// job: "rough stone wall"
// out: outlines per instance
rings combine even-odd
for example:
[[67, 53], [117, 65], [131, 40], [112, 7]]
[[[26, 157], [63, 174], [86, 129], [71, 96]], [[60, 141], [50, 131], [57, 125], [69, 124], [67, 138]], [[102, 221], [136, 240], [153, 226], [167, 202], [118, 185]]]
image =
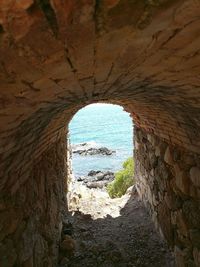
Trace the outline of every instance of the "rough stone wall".
[[162, 236], [164, 236], [175, 253], [177, 267], [200, 266], [200, 155], [186, 151], [177, 147], [168, 144], [161, 139], [152, 134], [148, 134], [137, 128], [135, 130], [135, 157], [136, 165], [135, 174], [137, 181], [137, 185], [140, 196], [143, 200], [150, 211], [154, 222], [159, 230]]
[[0, 266], [5, 267], [29, 267], [33, 266], [42, 267], [55, 267], [57, 262], [60, 237], [62, 225], [62, 215], [66, 210], [66, 171], [66, 136], [64, 133], [63, 137], [58, 139], [34, 164], [30, 171], [30, 175], [24, 183], [20, 184], [20, 188], [16, 194], [12, 195], [9, 194], [1, 195], [0, 210]]

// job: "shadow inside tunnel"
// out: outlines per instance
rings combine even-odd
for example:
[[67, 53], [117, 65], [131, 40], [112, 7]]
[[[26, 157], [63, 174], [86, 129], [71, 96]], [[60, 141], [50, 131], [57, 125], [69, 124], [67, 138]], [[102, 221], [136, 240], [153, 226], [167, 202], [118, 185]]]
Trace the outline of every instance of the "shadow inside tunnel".
[[66, 217], [65, 222], [63, 225], [63, 240], [66, 235], [74, 241], [75, 239], [75, 250], [66, 257], [65, 251], [61, 252], [60, 267], [80, 267], [78, 266], [96, 267], [175, 267], [174, 258], [167, 245], [155, 229], [148, 212], [144, 205], [139, 199], [137, 193], [131, 192], [125, 206], [120, 209], [120, 215], [117, 217], [112, 217], [112, 213], [103, 218], [93, 219], [91, 214], [84, 214], [83, 212], [77, 211], [70, 212]]

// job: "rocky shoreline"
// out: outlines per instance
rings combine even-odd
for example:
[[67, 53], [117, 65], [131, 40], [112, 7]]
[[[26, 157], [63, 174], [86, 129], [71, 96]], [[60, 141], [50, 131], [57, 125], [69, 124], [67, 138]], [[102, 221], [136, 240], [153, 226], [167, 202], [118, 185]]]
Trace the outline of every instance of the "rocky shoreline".
[[[87, 175], [75, 177], [75, 181], [84, 185], [88, 188], [91, 189], [105, 189], [106, 185], [112, 181], [114, 180], [114, 172], [110, 171], [94, 170], [90, 170]], [[87, 155], [93, 156], [97, 155], [104, 156], [110, 156], [117, 152], [114, 150], [112, 150], [106, 147], [101, 147], [95, 146], [95, 148], [93, 143], [81, 143], [79, 144], [72, 144], [71, 146], [71, 150], [73, 154], [75, 154], [83, 156], [89, 156]]]
[[106, 147], [92, 147], [90, 143], [80, 143], [82, 144], [72, 145], [72, 152], [73, 154], [77, 154], [83, 156], [91, 155], [95, 155], [110, 156], [117, 152], [114, 150], [112, 150]]
[[109, 183], [114, 180], [114, 173], [110, 171], [104, 171], [96, 170], [98, 171], [92, 170], [86, 175], [88, 176], [82, 176], [76, 177], [76, 181], [79, 182], [80, 182], [85, 185], [89, 188], [97, 188], [101, 189], [105, 188], [105, 186]]

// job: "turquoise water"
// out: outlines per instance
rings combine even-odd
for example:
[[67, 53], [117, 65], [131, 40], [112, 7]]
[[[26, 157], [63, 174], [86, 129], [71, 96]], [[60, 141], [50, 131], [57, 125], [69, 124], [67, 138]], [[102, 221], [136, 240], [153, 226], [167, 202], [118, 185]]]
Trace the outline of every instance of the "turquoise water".
[[72, 161], [72, 165], [75, 175], [85, 175], [91, 170], [108, 170], [115, 171], [120, 169], [122, 164], [124, 160], [133, 154], [133, 129], [132, 120], [128, 113], [124, 111], [122, 107], [117, 105], [105, 104], [93, 104], [85, 107], [75, 114], [69, 125], [70, 140], [71, 144], [76, 144], [88, 142], [92, 144], [93, 147], [98, 146], [105, 146], [111, 149], [116, 150], [116, 154], [109, 156], [81, 156], [73, 153]]

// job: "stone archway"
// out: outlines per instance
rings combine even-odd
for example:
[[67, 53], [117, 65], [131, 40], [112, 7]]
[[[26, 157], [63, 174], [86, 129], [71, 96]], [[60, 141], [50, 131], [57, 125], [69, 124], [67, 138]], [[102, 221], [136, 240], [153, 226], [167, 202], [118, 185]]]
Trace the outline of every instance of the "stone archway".
[[[118, 103], [130, 111], [136, 124], [137, 148], [137, 174], [140, 179], [140, 192], [151, 210], [155, 222], [175, 249], [178, 267], [187, 264], [199, 265], [200, 251], [199, 243], [195, 236], [199, 236], [200, 221], [199, 200], [200, 196], [199, 185], [200, 118], [199, 59], [199, 26], [200, 4], [198, 0], [172, 1], [124, 1], [92, 1], [28, 0], [18, 1], [10, 0], [1, 2], [0, 7], [0, 100], [1, 184], [1, 213], [0, 252], [3, 266], [55, 266], [63, 211], [65, 204], [66, 185], [65, 180], [67, 170], [66, 155], [66, 133], [65, 126], [75, 112], [83, 106], [97, 101], [109, 101]], [[145, 158], [142, 151], [147, 151]]]

